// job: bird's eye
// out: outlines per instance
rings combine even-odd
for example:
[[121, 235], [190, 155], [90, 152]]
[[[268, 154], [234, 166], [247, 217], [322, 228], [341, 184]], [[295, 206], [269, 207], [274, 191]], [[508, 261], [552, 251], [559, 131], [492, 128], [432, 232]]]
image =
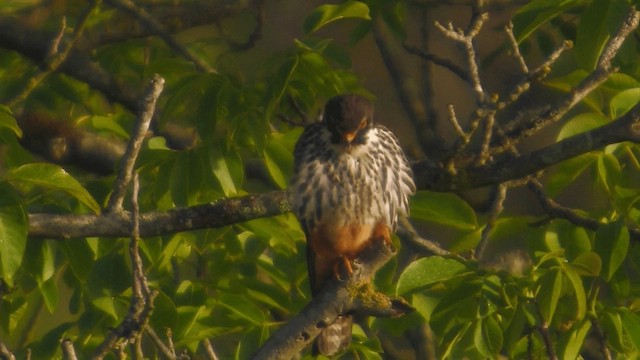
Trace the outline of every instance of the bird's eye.
[[362, 129], [366, 127], [368, 123], [368, 121], [366, 117], [362, 119], [359, 125], [359, 129]]

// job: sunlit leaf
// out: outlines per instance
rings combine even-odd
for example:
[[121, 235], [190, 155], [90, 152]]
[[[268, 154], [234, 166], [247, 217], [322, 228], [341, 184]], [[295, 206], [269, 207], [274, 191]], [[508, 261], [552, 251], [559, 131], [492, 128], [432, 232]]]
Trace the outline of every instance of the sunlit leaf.
[[180, 152], [176, 158], [171, 171], [170, 178], [171, 194], [174, 201], [177, 205], [182, 206], [194, 205], [198, 203], [199, 190], [204, 178], [203, 160], [197, 151], [190, 151]]
[[233, 313], [255, 325], [262, 325], [265, 320], [264, 314], [258, 306], [251, 302], [242, 294], [230, 294], [226, 293], [218, 298], [218, 302]]
[[561, 271], [556, 269], [554, 270], [550, 270], [544, 273], [540, 278], [538, 282], [539, 290], [536, 298], [539, 305], [541, 315], [545, 321], [550, 322], [553, 318], [560, 296], [563, 284], [563, 279]]
[[55, 278], [50, 278], [40, 284], [39, 288], [44, 301], [46, 307], [49, 312], [52, 313], [54, 312], [57, 306], [58, 302], [58, 286]]
[[608, 193], [613, 194], [615, 186], [619, 183], [619, 180], [622, 172], [622, 168], [620, 163], [618, 159], [615, 155], [609, 153], [603, 152], [598, 158], [597, 166], [598, 176], [600, 182]]
[[22, 137], [22, 129], [18, 125], [16, 120], [11, 111], [7, 106], [0, 104], [0, 128], [6, 128], [13, 132], [17, 137]]
[[100, 213], [100, 207], [93, 197], [89, 193], [81, 184], [61, 167], [51, 164], [40, 163], [36, 164], [27, 164], [15, 169], [13, 169], [6, 174], [6, 179], [13, 184], [25, 186], [25, 185], [34, 186], [47, 190], [60, 191], [72, 196], [88, 207], [96, 213]]
[[102, 297], [98, 297], [91, 300], [91, 302], [95, 307], [115, 320], [119, 319], [118, 318], [118, 314], [116, 308], [116, 301], [113, 297], [109, 296]]
[[474, 344], [476, 345], [476, 349], [486, 358], [494, 359], [503, 346], [503, 336], [502, 331], [497, 321], [491, 315], [478, 320], [474, 328]]
[[587, 310], [587, 300], [586, 295], [582, 281], [580, 275], [572, 268], [564, 267], [563, 271], [565, 278], [571, 286], [573, 290], [574, 295], [576, 304], [575, 311], [575, 319], [580, 320], [584, 318]]
[[221, 147], [212, 147], [209, 153], [209, 162], [212, 170], [226, 197], [237, 195], [238, 191], [236, 184], [240, 185], [244, 175], [242, 165], [242, 160], [236, 153], [224, 153]]
[[266, 165], [270, 175], [276, 184], [283, 189], [287, 188], [293, 169], [293, 157], [292, 148], [286, 146], [281, 142], [280, 137], [276, 137], [276, 138], [269, 140], [266, 145], [263, 152]]
[[551, 172], [548, 176], [545, 186], [545, 190], [549, 196], [554, 197], [558, 195], [571, 184], [588, 168], [598, 160], [599, 156], [593, 153], [587, 153], [562, 162], [553, 167]]
[[22, 263], [27, 241], [27, 216], [17, 197], [8, 184], [0, 182], [0, 277], [12, 287], [14, 275]]
[[588, 333], [591, 328], [591, 321], [585, 319], [573, 325], [573, 327], [567, 332], [562, 334], [558, 347], [558, 351], [562, 356], [559, 358], [566, 359], [578, 359]]
[[559, 141], [574, 135], [588, 131], [594, 129], [603, 125], [607, 123], [609, 119], [605, 116], [599, 113], [593, 112], [585, 113], [577, 115], [566, 122], [558, 134], [557, 140]]
[[590, 251], [579, 254], [571, 263], [579, 274], [585, 276], [599, 276], [602, 266], [602, 261], [599, 255], [595, 252]]
[[622, 1], [600, 0], [591, 2], [582, 13], [577, 31], [577, 37], [574, 50], [576, 55], [575, 58], [583, 69], [590, 71], [594, 69], [597, 61], [606, 43], [619, 26], [624, 17], [628, 12], [628, 5]]
[[407, 266], [400, 276], [396, 288], [396, 294], [400, 295], [426, 287], [435, 283], [449, 279], [466, 271], [466, 266], [457, 260], [445, 258], [437, 256], [433, 256], [420, 259], [413, 262]]
[[329, 4], [321, 5], [308, 15], [304, 22], [303, 27], [305, 33], [309, 34], [334, 21], [346, 18], [353, 18], [366, 20], [370, 20], [369, 9], [365, 3], [358, 1], [348, 1], [338, 4]]
[[513, 19], [514, 29], [518, 42], [522, 41], [531, 35], [537, 29], [542, 25], [548, 22], [565, 11], [582, 3], [580, 0], [564, 0], [560, 1], [554, 0], [534, 0], [519, 9]]
[[624, 90], [615, 95], [611, 100], [610, 105], [610, 115], [611, 119], [616, 119], [623, 115], [633, 107], [640, 102], [640, 88], [634, 88], [632, 89]]
[[629, 235], [629, 231], [623, 222], [619, 221], [601, 226], [600, 226], [596, 234], [595, 243], [595, 249], [602, 259], [602, 275], [606, 281], [610, 281], [613, 275], [618, 269], [623, 262], [627, 255], [630, 240]]
[[615, 312], [608, 311], [601, 316], [600, 323], [603, 329], [607, 335], [607, 339], [610, 345], [617, 351], [624, 352], [622, 319], [619, 313]]
[[622, 321], [622, 325], [632, 344], [636, 349], [638, 351], [640, 351], [640, 316], [634, 313], [627, 311], [623, 311], [621, 314]]
[[412, 198], [410, 206], [412, 218], [444, 225], [452, 226], [456, 228], [469, 230], [477, 228], [477, 219], [474, 211], [466, 202], [456, 195], [449, 193], [443, 193], [424, 191], [418, 191]]
[[112, 116], [107, 116], [93, 115], [91, 118], [91, 123], [95, 129], [104, 130], [119, 136], [124, 139], [129, 139], [129, 134], [121, 125], [117, 123], [116, 119]]

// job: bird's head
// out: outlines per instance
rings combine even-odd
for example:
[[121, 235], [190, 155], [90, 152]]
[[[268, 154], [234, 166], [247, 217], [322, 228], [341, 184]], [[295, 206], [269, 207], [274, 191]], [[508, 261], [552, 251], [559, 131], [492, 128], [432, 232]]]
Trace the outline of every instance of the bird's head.
[[351, 150], [352, 146], [363, 145], [366, 140], [366, 134], [372, 126], [373, 122], [373, 106], [371, 102], [362, 96], [350, 94], [352, 95], [342, 95], [331, 98], [326, 104], [323, 117], [328, 130], [331, 134], [331, 143], [343, 146], [347, 151]]

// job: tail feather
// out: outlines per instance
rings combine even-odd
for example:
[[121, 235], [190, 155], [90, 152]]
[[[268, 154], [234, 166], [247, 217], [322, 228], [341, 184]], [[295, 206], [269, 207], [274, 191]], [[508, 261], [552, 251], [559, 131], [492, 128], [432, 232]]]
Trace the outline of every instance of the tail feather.
[[333, 323], [324, 329], [316, 339], [313, 350], [314, 354], [321, 354], [326, 356], [330, 356], [349, 347], [351, 341], [353, 320], [352, 316], [339, 316]]

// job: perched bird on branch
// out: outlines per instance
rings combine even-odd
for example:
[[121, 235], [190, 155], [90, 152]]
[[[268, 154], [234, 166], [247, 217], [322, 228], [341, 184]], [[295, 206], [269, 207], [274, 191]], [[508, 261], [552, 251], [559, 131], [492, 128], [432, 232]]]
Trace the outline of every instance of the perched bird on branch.
[[[374, 124], [372, 103], [360, 95], [341, 95], [331, 99], [326, 103], [322, 120], [307, 127], [297, 142], [295, 149], [295, 167], [291, 187], [293, 198], [293, 210], [300, 222], [306, 235], [308, 268], [312, 294], [317, 295], [325, 282], [333, 277], [340, 278], [341, 271], [350, 274], [352, 270], [351, 263], [371, 242], [380, 240], [390, 242], [391, 233], [395, 231], [398, 214], [408, 214], [408, 197], [416, 191], [411, 169], [397, 139], [392, 132], [383, 126]], [[327, 356], [348, 348], [351, 341], [352, 316], [344, 314], [320, 332], [313, 350]]]

